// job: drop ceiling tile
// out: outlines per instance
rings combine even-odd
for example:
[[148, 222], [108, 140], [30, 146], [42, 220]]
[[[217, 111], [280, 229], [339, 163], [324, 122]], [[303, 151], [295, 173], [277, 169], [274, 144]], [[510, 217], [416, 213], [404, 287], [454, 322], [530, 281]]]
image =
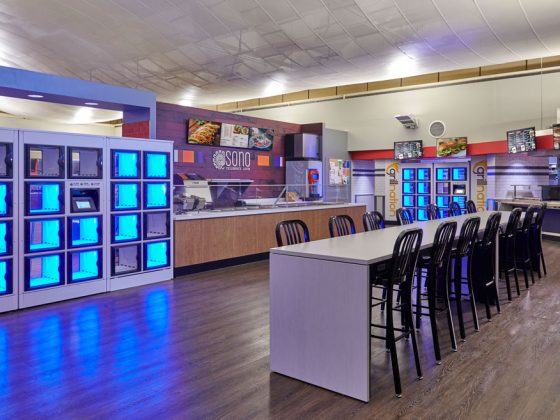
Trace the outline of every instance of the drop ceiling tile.
[[296, 12], [287, 1], [269, 0], [257, 0], [257, 2], [274, 21], [279, 24], [285, 23], [299, 18]]

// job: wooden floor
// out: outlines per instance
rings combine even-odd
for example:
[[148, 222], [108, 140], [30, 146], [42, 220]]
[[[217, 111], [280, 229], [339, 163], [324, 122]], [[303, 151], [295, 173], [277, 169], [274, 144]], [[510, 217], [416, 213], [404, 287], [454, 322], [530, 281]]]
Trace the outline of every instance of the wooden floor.
[[189, 276], [175, 281], [0, 315], [0, 419], [31, 418], [159, 418], [333, 418], [550, 419], [560, 417], [560, 243], [547, 242], [545, 251], [549, 268], [548, 276], [509, 304], [504, 302], [502, 313], [487, 324], [481, 311], [481, 331], [475, 334], [469, 319], [467, 341], [459, 344], [459, 352], [451, 353], [444, 318], [440, 319], [443, 355], [443, 365], [434, 364], [429, 325], [425, 320], [419, 335], [425, 380], [416, 380], [410, 344], [403, 341], [398, 343], [404, 394], [400, 400], [394, 397], [389, 358], [381, 341], [372, 342], [371, 402], [367, 404], [270, 372], [268, 368], [268, 263], [263, 262]]

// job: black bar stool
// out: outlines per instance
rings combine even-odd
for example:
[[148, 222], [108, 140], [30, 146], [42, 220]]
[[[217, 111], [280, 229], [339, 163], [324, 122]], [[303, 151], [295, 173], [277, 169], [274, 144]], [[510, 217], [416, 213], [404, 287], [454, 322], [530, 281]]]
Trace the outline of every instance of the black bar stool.
[[476, 277], [475, 287], [481, 295], [484, 301], [486, 309], [487, 319], [491, 320], [490, 302], [493, 298], [498, 313], [501, 312], [495, 274], [495, 265], [497, 262], [495, 256], [496, 238], [500, 226], [501, 216], [500, 212], [494, 212], [488, 218], [482, 240], [476, 242], [474, 259], [476, 264], [480, 266], [480, 276]]
[[[430, 317], [436, 363], [441, 365], [441, 354], [438, 335], [436, 317], [436, 312], [445, 311], [447, 316], [450, 337], [453, 351], [457, 351], [457, 347], [449, 299], [449, 273], [451, 254], [457, 227], [457, 221], [447, 221], [440, 224], [437, 229], [435, 234], [434, 241], [429, 254], [421, 256], [418, 263], [417, 278], [416, 315], [416, 327], [418, 330], [422, 314]], [[422, 306], [422, 294], [421, 289], [422, 279], [421, 270], [425, 268], [426, 276], [425, 278], [427, 289], [428, 306]], [[441, 298], [444, 302], [444, 308], [436, 308], [436, 298]], [[444, 285], [445, 290], [440, 293], [437, 291], [438, 284]], [[423, 309], [429, 309], [427, 314], [422, 312]]]
[[377, 230], [385, 228], [385, 224], [383, 216], [379, 212], [375, 211], [371, 211], [363, 214], [362, 220], [365, 232], [370, 231]]
[[544, 275], [546, 276], [547, 274], [542, 245], [542, 230], [544, 218], [547, 206], [547, 202], [543, 202], [540, 206], [540, 208], [536, 215], [535, 221], [532, 227], [531, 236], [532, 248], [531, 246], [532, 254], [532, 264], [537, 267], [538, 278], [541, 278], [541, 263]]
[[309, 232], [307, 225], [303, 221], [299, 220], [288, 220], [280, 222], [276, 225], [276, 237], [277, 243], [279, 247], [286, 245], [292, 245], [310, 241]]
[[441, 217], [440, 210], [438, 206], [432, 203], [428, 207], [428, 218], [429, 220], [433, 220], [440, 219]]
[[449, 204], [449, 208], [450, 216], [460, 216], [462, 213], [461, 209], [458, 203], [451, 201]]
[[[371, 328], [380, 328], [386, 330], [386, 334], [382, 336], [371, 333], [372, 338], [385, 340], [387, 348], [390, 351], [396, 396], [400, 398], [402, 393], [396, 346], [396, 342], [401, 339], [411, 337], [417, 374], [418, 378], [422, 380], [422, 374], [415, 332], [413, 325], [413, 316], [411, 299], [413, 278], [421, 244], [423, 233], [421, 229], [415, 228], [402, 231], [395, 242], [392, 258], [390, 262], [389, 274], [386, 279], [381, 279], [375, 283], [371, 283], [373, 288], [383, 284], [387, 291], [387, 299], [372, 298], [372, 308], [385, 303], [388, 309], [383, 312], [385, 316], [385, 325], [371, 323]], [[400, 310], [404, 328], [395, 328], [393, 314], [393, 310]], [[393, 292], [396, 288], [401, 292], [401, 302], [394, 305]], [[395, 331], [400, 332], [399, 336], [395, 336]]]
[[[460, 337], [464, 341], [466, 337], [463, 314], [462, 303], [462, 297], [467, 296], [470, 301], [475, 331], [479, 330], [478, 318], [475, 299], [473, 291], [473, 264], [474, 260], [473, 255], [475, 245], [478, 235], [480, 224], [480, 218], [474, 215], [463, 222], [456, 247], [452, 250], [452, 254], [454, 273], [453, 279], [455, 300], [456, 304], [459, 323]], [[467, 284], [468, 294], [463, 294], [462, 289], [463, 284]], [[466, 258], [466, 277], [463, 277], [463, 263]]]
[[516, 250], [515, 248], [516, 236], [518, 229], [522, 211], [520, 208], [514, 208], [510, 214], [505, 231], [501, 232], [499, 236], [500, 272], [503, 273], [506, 283], [507, 292], [509, 301], [512, 301], [511, 287], [509, 274], [513, 273], [515, 282], [517, 295], [520, 296], [520, 291], [516, 265]]
[[396, 214], [397, 221], [399, 225], [407, 225], [413, 223], [414, 221], [413, 217], [409, 209], [404, 208], [401, 208], [397, 209]]
[[471, 200], [466, 201], [467, 213], [472, 214], [477, 212], [476, 204]]
[[331, 238], [348, 235], [355, 234], [355, 225], [353, 219], [348, 215], [338, 215], [330, 217], [328, 222], [329, 226], [329, 230]]
[[516, 270], [523, 270], [526, 288], [529, 289], [528, 272], [531, 274], [531, 280], [534, 285], [535, 282], [532, 265], [531, 252], [531, 246], [533, 219], [534, 221], [535, 216], [539, 209], [537, 206], [530, 206], [525, 213], [521, 226], [517, 231], [516, 238]]

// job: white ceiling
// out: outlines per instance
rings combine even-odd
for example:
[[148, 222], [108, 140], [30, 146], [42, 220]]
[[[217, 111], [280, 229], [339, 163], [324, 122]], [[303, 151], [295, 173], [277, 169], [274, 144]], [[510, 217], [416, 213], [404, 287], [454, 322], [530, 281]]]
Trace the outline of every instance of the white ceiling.
[[560, 54], [560, 1], [556, 0], [39, 0], [0, 0], [0, 64], [154, 91], [162, 101], [202, 104], [214, 104], [313, 88], [385, 79], [453, 69], [471, 67]]

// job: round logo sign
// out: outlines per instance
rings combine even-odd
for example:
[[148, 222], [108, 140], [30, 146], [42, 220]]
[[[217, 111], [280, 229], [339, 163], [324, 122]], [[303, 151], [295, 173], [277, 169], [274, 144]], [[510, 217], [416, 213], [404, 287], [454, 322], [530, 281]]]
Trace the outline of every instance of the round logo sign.
[[212, 160], [213, 162], [214, 167], [219, 170], [223, 170], [225, 168], [226, 164], [226, 157], [225, 152], [221, 150], [218, 150], [213, 152]]

